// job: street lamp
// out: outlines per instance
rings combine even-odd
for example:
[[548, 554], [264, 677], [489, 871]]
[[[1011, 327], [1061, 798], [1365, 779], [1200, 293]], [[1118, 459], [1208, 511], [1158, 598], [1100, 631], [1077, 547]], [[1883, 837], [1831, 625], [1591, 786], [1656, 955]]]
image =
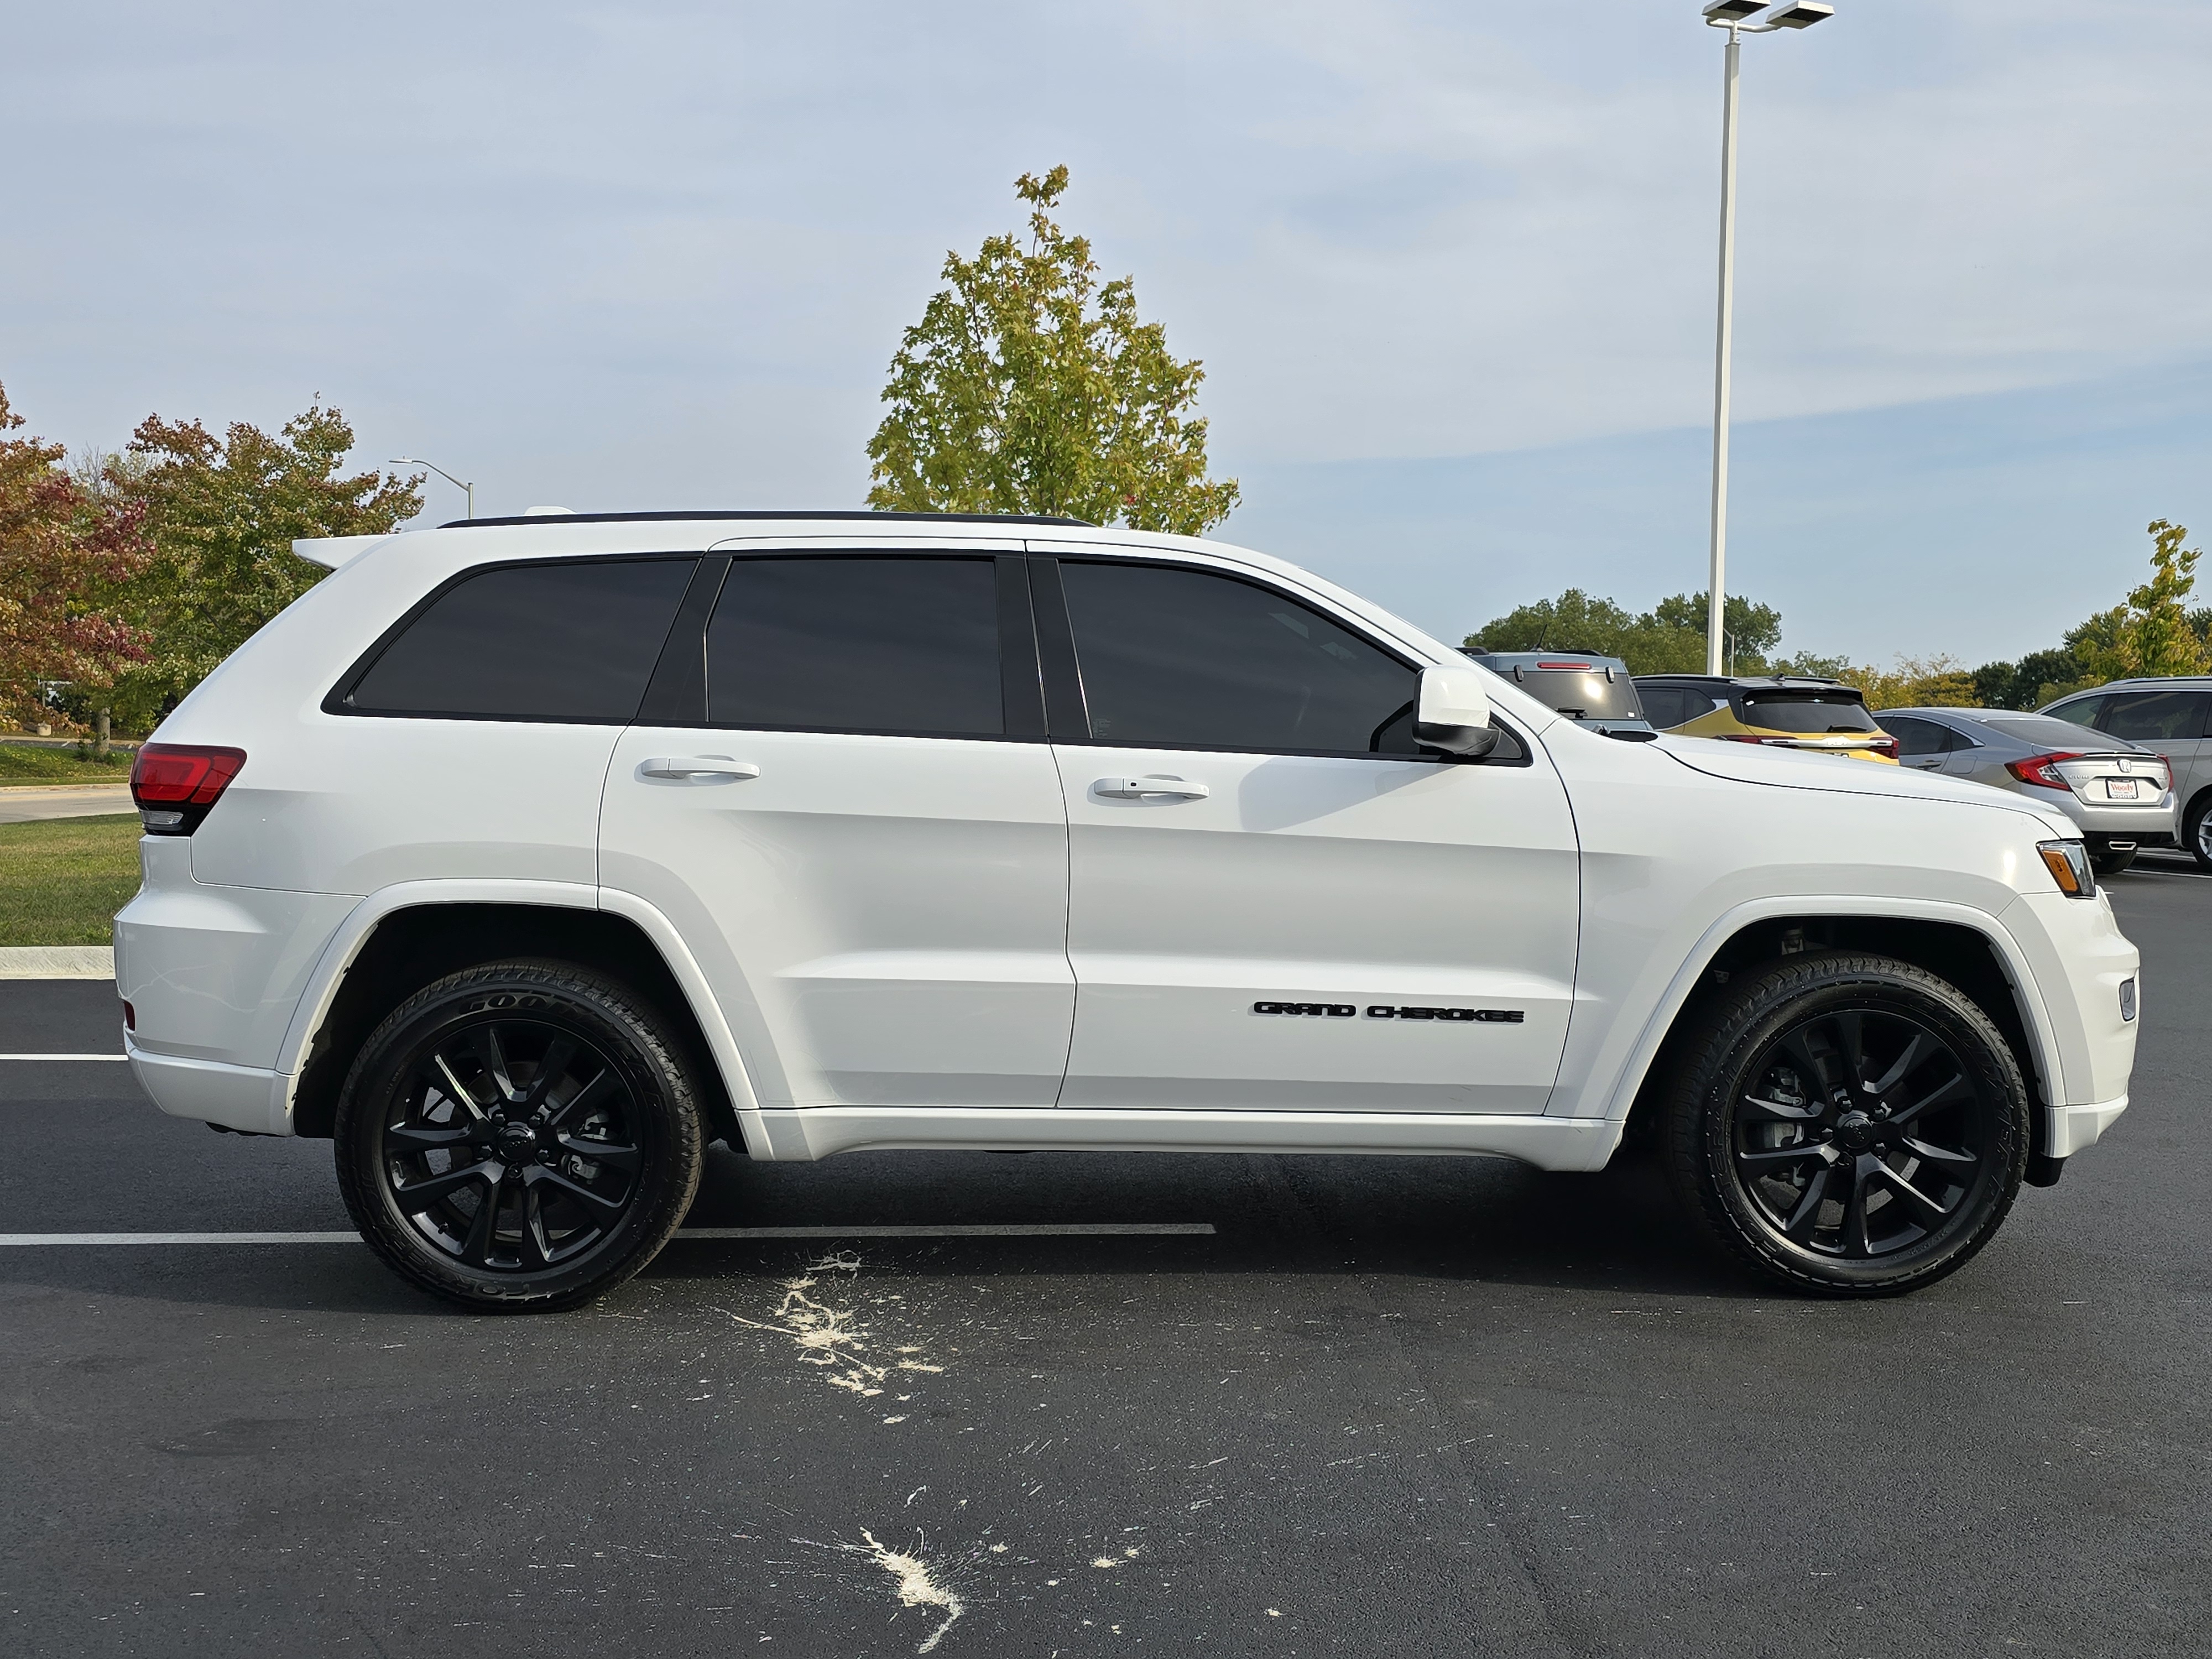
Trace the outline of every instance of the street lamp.
[[[1806, 28], [1833, 15], [1833, 6], [1814, 0], [1771, 5], [1768, 0], [1709, 0], [1701, 10], [1707, 25], [1727, 29], [1723, 127], [1709, 599], [1707, 673], [1718, 676], [1723, 669], [1726, 532], [1733, 313], [1736, 154], [1735, 138], [1741, 34]], [[1763, 21], [1748, 21], [1763, 11]]]
[[464, 490], [466, 501], [465, 517], [471, 520], [474, 520], [473, 483], [465, 482], [432, 463], [416, 458], [393, 458], [388, 464], [395, 465], [405, 465], [426, 467]]

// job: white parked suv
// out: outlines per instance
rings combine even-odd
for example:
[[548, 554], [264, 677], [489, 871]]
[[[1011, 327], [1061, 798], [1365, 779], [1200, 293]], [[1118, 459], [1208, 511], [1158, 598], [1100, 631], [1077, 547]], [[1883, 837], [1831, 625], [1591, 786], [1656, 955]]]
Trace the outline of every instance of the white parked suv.
[[2024, 1180], [2045, 1185], [2126, 1106], [2139, 971], [2069, 822], [2021, 797], [1891, 769], [1690, 739], [1621, 742], [1567, 720], [1405, 622], [1288, 564], [1217, 543], [1032, 519], [691, 512], [490, 520], [300, 550], [336, 568], [196, 690], [139, 754], [144, 887], [117, 919], [117, 971], [136, 1074], [162, 1109], [240, 1132], [333, 1138], [340, 1188], [365, 1238], [410, 1280], [480, 1307], [569, 1306], [639, 1270], [679, 1225], [713, 1138], [768, 1161], [873, 1147], [1492, 1154], [1556, 1170], [1596, 1170], [1627, 1143], [1657, 1150], [1699, 1225], [1775, 1280], [1845, 1295], [1908, 1290], [1954, 1269], [1991, 1237]]

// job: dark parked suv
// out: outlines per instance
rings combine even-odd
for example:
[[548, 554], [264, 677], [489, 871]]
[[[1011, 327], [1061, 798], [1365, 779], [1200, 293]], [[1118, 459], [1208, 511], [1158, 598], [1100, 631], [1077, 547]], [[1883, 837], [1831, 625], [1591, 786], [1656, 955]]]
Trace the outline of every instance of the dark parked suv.
[[1648, 740], [1657, 734], [1646, 715], [1627, 665], [1621, 659], [1580, 651], [1498, 653], [1463, 647], [1472, 659], [1504, 678], [1559, 713], [1610, 736], [1632, 741]]

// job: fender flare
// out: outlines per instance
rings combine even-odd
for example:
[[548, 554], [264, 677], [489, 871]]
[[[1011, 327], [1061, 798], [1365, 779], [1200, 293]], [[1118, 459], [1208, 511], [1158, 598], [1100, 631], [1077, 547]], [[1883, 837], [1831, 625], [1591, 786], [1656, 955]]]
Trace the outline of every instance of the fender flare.
[[1646, 1020], [1608, 1096], [1601, 1115], [1610, 1121], [1624, 1123], [1661, 1047], [1698, 984], [1728, 940], [1750, 925], [1782, 917], [1829, 916], [1881, 921], [1920, 921], [1966, 927], [1984, 938], [1993, 948], [2009, 981], [2044, 1089], [2055, 1098], [2063, 1086], [2059, 1050], [2047, 1007], [2021, 946], [1994, 915], [1973, 907], [1942, 901], [1844, 895], [1773, 896], [1740, 903], [1715, 919], [1696, 942]]
[[488, 878], [422, 880], [395, 884], [362, 897], [327, 942], [307, 980], [277, 1052], [274, 1115], [291, 1133], [297, 1086], [314, 1037], [328, 1018], [344, 975], [383, 921], [404, 910], [459, 904], [500, 904], [530, 908], [602, 911], [621, 916], [639, 927], [673, 977], [720, 1071], [750, 1152], [759, 1157], [769, 1147], [768, 1130], [744, 1057], [697, 960], [672, 923], [657, 908], [635, 896], [580, 884]]

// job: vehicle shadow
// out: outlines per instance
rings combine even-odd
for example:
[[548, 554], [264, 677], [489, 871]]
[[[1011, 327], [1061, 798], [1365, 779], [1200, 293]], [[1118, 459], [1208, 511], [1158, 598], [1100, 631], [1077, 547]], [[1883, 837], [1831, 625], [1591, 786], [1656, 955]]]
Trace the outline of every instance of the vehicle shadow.
[[[784, 1276], [834, 1250], [860, 1249], [872, 1267], [912, 1273], [1015, 1278], [1173, 1273], [1409, 1279], [1735, 1300], [1776, 1294], [1702, 1244], [1653, 1167], [1636, 1162], [1588, 1176], [1550, 1174], [1495, 1158], [1125, 1153], [862, 1152], [807, 1164], [761, 1164], [716, 1148], [687, 1226], [823, 1229], [819, 1237], [674, 1241], [638, 1281], [672, 1292], [740, 1278]], [[9, 1250], [0, 1261], [0, 1293], [18, 1299], [42, 1286], [187, 1304], [480, 1319], [411, 1290], [358, 1246], [334, 1244]], [[908, 1236], [836, 1233], [836, 1229], [1069, 1225], [1208, 1224], [1212, 1234]]]

